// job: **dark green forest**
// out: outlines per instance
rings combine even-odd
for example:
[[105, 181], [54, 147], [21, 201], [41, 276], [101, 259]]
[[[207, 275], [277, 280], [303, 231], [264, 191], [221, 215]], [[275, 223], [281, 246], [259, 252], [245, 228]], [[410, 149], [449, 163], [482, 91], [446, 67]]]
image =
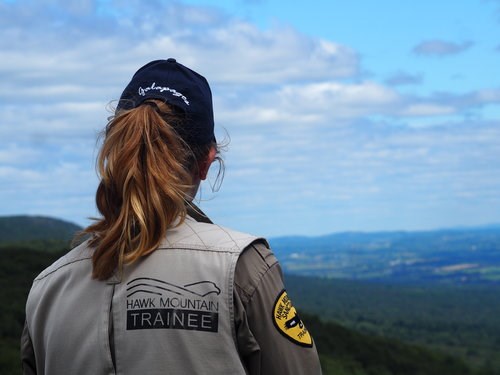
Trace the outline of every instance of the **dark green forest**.
[[[474, 286], [458, 287], [451, 285], [396, 285], [345, 280], [303, 277], [286, 274], [286, 280], [288, 291], [315, 340], [320, 356], [324, 374], [351, 375], [500, 375], [500, 287], [490, 286]], [[13, 237], [4, 242], [0, 236], [0, 250], [2, 257], [0, 264], [0, 292], [2, 296], [2, 304], [0, 310], [0, 374], [20, 374], [19, 339], [24, 321], [24, 305], [32, 280], [40, 271], [66, 252], [69, 247], [69, 236], [56, 230], [56, 236], [29, 237], [20, 242]]]
[[[2, 303], [0, 309], [0, 374], [20, 374], [19, 348], [20, 338], [25, 317], [24, 312], [25, 302], [33, 279], [38, 273], [64, 253], [67, 246], [59, 242], [60, 251], [50, 252], [43, 252], [24, 245], [14, 246], [4, 246], [0, 248], [0, 254], [2, 258], [0, 265], [0, 296]], [[33, 246], [38, 249], [43, 249], [40, 242], [34, 242]]]
[[286, 275], [286, 282], [292, 296], [300, 309], [319, 316], [324, 321], [334, 321], [358, 332], [374, 336], [395, 338], [404, 342], [438, 350], [459, 357], [476, 368], [486, 367], [500, 369], [500, 285], [468, 285], [462, 286], [421, 284], [423, 285], [397, 285], [346, 280], [313, 278], [290, 275]]

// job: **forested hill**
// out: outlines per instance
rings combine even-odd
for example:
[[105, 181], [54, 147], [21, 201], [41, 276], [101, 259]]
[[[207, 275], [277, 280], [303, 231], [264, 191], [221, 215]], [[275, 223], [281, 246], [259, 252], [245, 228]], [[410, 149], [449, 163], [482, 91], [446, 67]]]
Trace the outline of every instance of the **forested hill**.
[[21, 215], [19, 216], [0, 216], [0, 243], [7, 243], [24, 241], [47, 240], [55, 240], [68, 241], [72, 239], [75, 233], [82, 229], [78, 225], [58, 219], [41, 216], [33, 216]]

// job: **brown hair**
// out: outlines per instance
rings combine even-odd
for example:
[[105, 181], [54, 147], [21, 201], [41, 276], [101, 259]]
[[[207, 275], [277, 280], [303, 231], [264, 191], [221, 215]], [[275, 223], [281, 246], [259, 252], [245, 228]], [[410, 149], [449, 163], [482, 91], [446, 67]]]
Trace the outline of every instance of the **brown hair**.
[[174, 128], [182, 125], [183, 118], [174, 108], [158, 100], [151, 100], [134, 109], [121, 111], [112, 118], [106, 127], [103, 144], [98, 155], [97, 167], [101, 180], [96, 193], [96, 205], [102, 216], [81, 232], [90, 235], [89, 245], [95, 247], [92, 259], [93, 265], [92, 277], [104, 281], [125, 264], [130, 264], [155, 250], [159, 245], [168, 228], [179, 225], [186, 219], [186, 204], [193, 187], [193, 178], [198, 172], [198, 165], [205, 160], [212, 144], [194, 147], [181, 139]]

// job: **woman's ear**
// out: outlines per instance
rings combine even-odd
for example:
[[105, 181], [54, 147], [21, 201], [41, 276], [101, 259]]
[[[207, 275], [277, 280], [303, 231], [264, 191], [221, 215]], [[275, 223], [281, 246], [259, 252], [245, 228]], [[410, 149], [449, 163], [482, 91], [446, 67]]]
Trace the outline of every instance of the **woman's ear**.
[[216, 147], [212, 146], [209, 151], [205, 160], [205, 161], [200, 163], [199, 168], [200, 180], [205, 180], [207, 176], [208, 172], [209, 169], [216, 156], [217, 152]]

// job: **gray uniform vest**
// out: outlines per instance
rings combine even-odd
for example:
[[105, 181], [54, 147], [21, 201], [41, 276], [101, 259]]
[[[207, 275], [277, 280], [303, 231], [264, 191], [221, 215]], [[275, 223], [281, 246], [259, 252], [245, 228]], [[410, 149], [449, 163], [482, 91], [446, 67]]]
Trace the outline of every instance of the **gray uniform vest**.
[[147, 257], [125, 268], [120, 281], [99, 282], [91, 279], [91, 249], [81, 245], [40, 274], [34, 283], [27, 302], [27, 323], [33, 343], [37, 366], [42, 374], [113, 374], [115, 368], [117, 374], [245, 374], [235, 343], [233, 300], [234, 273], [236, 262], [242, 250], [258, 238], [211, 224], [199, 223], [188, 217], [184, 224], [168, 232], [160, 248]]

